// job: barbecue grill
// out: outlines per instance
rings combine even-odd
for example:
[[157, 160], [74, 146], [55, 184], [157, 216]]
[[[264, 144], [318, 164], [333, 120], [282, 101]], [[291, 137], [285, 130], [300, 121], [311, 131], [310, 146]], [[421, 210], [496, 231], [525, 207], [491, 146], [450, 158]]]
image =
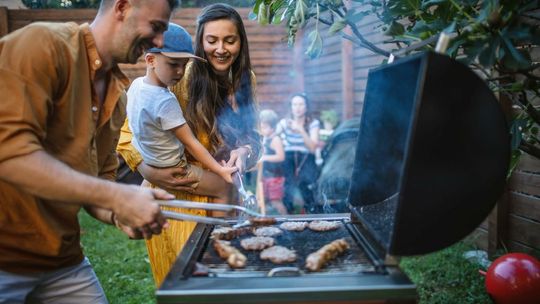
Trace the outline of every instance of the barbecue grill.
[[[338, 230], [317, 233], [308, 229], [301, 232], [287, 231], [275, 238], [277, 244], [295, 250], [298, 257], [296, 262], [278, 265], [259, 259], [258, 252], [241, 251], [249, 258], [245, 268], [233, 269], [215, 253], [210, 235], [215, 226], [199, 223], [156, 295], [159, 303], [401, 303], [416, 302], [416, 287], [398, 267], [399, 257], [429, 253], [449, 246], [467, 235], [486, 217], [503, 190], [509, 159], [509, 137], [505, 119], [494, 96], [481, 79], [465, 66], [445, 56], [429, 52], [415, 55], [370, 71], [368, 80], [348, 199], [349, 214], [292, 215], [277, 218], [279, 224], [285, 221], [337, 220], [343, 223]], [[304, 268], [305, 257], [333, 240], [344, 237], [352, 247], [316, 273]], [[231, 244], [237, 248], [241, 239], [252, 236], [248, 234], [233, 239]], [[197, 275], [200, 264], [207, 266], [209, 270], [202, 276]]]

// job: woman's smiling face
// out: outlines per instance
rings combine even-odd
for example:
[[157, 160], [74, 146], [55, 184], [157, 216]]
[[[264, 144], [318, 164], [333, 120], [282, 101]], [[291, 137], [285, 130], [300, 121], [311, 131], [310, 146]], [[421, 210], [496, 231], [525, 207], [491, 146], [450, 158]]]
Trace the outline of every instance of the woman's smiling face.
[[219, 20], [211, 21], [205, 24], [203, 33], [202, 42], [205, 54], [214, 71], [218, 74], [225, 75], [228, 73], [229, 69], [238, 56], [241, 49], [241, 42], [236, 25], [231, 21], [227, 19], [221, 19]]

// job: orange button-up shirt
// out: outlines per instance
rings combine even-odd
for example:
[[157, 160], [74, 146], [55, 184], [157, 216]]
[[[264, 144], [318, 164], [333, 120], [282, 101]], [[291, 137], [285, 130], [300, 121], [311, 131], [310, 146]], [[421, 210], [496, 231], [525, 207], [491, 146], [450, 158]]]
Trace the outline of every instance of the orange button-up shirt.
[[[115, 151], [120, 129], [125, 118], [125, 89], [129, 83], [127, 77], [116, 67], [110, 71], [106, 98], [102, 105], [93, 90], [94, 74], [102, 65], [88, 24], [80, 25], [73, 23], [33, 23], [0, 39], [0, 162], [37, 151], [43, 150], [75, 170], [94, 176], [110, 179], [114, 178], [118, 162]], [[81, 263], [83, 256], [80, 246], [80, 229], [77, 217], [80, 207], [56, 201], [41, 199], [0, 180], [0, 269], [8, 272], [21, 273], [48, 271]]]

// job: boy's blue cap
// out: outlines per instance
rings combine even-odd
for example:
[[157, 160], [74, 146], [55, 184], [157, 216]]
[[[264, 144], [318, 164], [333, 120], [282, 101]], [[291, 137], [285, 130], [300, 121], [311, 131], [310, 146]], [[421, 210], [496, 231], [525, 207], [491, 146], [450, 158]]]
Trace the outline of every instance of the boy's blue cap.
[[193, 58], [201, 60], [206, 61], [206, 60], [193, 54], [192, 39], [190, 34], [182, 27], [178, 25], [173, 23], [169, 23], [168, 28], [163, 35], [163, 44], [162, 48], [151, 48], [146, 52], [153, 53], [160, 53], [168, 57], [173, 58]]

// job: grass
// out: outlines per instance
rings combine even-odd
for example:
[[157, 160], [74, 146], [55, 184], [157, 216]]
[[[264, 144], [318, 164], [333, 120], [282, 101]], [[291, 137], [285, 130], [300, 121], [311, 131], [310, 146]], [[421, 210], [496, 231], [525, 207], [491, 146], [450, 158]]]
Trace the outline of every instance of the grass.
[[401, 260], [400, 267], [417, 286], [417, 290], [421, 303], [437, 304], [468, 303], [493, 303], [485, 292], [484, 277], [480, 275], [478, 271], [480, 267], [468, 261], [462, 257], [464, 252], [474, 249], [472, 245], [470, 245], [465, 242], [461, 242], [445, 249], [431, 254], [415, 257], [404, 258]]
[[113, 226], [103, 224], [82, 211], [79, 216], [80, 221], [83, 232], [81, 238], [85, 254], [90, 260], [106, 294], [108, 299], [111, 304], [132, 304], [155, 303], [154, 297], [155, 285], [151, 274], [150, 265], [148, 261], [145, 243], [139, 240], [129, 240], [126, 235], [121, 232]]
[[[79, 218], [83, 229], [82, 240], [85, 252], [92, 264], [111, 304], [122, 303], [132, 304], [155, 303], [154, 296], [155, 288], [151, 273], [144, 242], [130, 240], [122, 233], [112, 226], [101, 224], [82, 211]], [[484, 285], [484, 279], [478, 272], [479, 267], [462, 258], [463, 253], [474, 248], [466, 243], [461, 242], [442, 251], [417, 257], [402, 259], [401, 268], [411, 279], [416, 284], [421, 304], [484, 303], [492, 303], [485, 292]]]

